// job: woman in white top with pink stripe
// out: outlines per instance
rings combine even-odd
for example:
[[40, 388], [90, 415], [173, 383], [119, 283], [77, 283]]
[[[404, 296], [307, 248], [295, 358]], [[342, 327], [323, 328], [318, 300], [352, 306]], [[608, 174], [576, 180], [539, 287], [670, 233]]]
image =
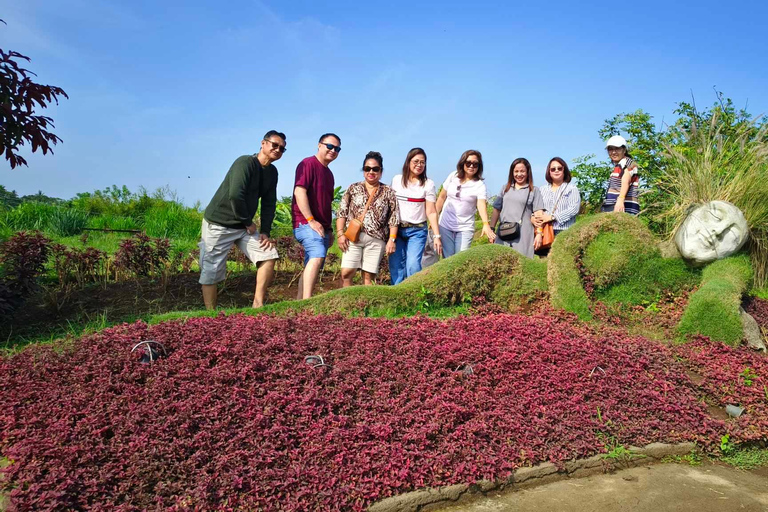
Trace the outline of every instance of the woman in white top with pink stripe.
[[437, 231], [436, 190], [433, 180], [427, 178], [426, 155], [422, 148], [413, 148], [407, 154], [401, 175], [396, 175], [391, 183], [397, 197], [400, 216], [400, 223], [397, 235], [395, 252], [388, 257], [392, 284], [395, 285], [422, 269], [421, 260], [427, 240], [428, 219], [433, 231], [435, 253], [441, 254], [442, 249], [440, 236]]

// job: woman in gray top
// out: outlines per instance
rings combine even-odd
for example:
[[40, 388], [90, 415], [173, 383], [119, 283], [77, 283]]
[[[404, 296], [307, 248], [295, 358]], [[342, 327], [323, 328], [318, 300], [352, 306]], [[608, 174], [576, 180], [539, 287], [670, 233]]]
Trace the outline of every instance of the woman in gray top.
[[531, 218], [534, 213], [544, 209], [541, 193], [538, 188], [534, 187], [530, 162], [524, 158], [517, 158], [511, 164], [507, 183], [501, 190], [493, 204], [493, 212], [490, 224], [494, 230], [498, 222], [516, 222], [520, 224], [517, 235], [511, 240], [504, 241], [497, 235], [495, 243], [501, 244], [511, 247], [528, 258], [533, 258], [534, 252], [541, 244], [542, 236], [540, 232], [535, 232]]

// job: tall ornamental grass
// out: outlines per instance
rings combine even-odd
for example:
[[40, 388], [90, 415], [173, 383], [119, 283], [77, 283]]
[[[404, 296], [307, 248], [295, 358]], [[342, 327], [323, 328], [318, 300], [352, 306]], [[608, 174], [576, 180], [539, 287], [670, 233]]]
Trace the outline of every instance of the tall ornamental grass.
[[168, 202], [152, 207], [146, 213], [144, 219], [144, 228], [148, 236], [163, 238], [180, 239], [199, 239], [200, 237], [203, 214], [196, 210], [175, 202]]
[[733, 133], [724, 134], [714, 115], [709, 127], [698, 128], [694, 125], [686, 134], [688, 144], [684, 146], [668, 146], [666, 150], [670, 160], [660, 180], [660, 188], [666, 194], [665, 202], [667, 207], [656, 216], [658, 220], [671, 227], [670, 236], [676, 231], [694, 206], [715, 200], [727, 201], [738, 207], [744, 214], [750, 229], [750, 236], [747, 246], [752, 262], [756, 286], [765, 286], [768, 280], [768, 127], [765, 123], [759, 128], [753, 123], [738, 127]]
[[81, 234], [88, 224], [88, 214], [83, 211], [71, 208], [57, 207], [52, 213], [48, 223], [48, 229], [56, 235], [63, 237], [72, 236]]
[[0, 222], [3, 226], [12, 231], [35, 230], [43, 231], [47, 229], [51, 218], [58, 207], [51, 204], [35, 202], [27, 202], [3, 213]]

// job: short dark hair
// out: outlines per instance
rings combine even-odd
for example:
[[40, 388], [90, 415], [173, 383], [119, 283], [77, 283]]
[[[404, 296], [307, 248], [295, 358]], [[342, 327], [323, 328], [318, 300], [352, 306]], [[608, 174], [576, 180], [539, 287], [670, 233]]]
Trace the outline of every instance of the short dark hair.
[[366, 155], [364, 160], [363, 162], [363, 166], [365, 166], [365, 162], [369, 159], [373, 159], [377, 161], [377, 162], [381, 168], [382, 173], [383, 171], [383, 158], [381, 154], [381, 153], [374, 151], [369, 151]]
[[287, 141], [285, 134], [281, 132], [274, 130], [270, 130], [264, 135], [263, 140], [269, 140], [270, 137], [275, 135], [281, 138], [284, 142], [288, 142]]
[[548, 162], [545, 177], [546, 181], [551, 184], [553, 183], [550, 173], [550, 170], [552, 162], [557, 162], [561, 164], [564, 169], [563, 174], [564, 172], [563, 181], [569, 183], [572, 178], [571, 173], [567, 164], [562, 158], [558, 157], [554, 157]]
[[341, 144], [341, 140], [339, 136], [334, 133], [324, 133], [319, 139], [318, 143], [323, 143], [323, 140], [328, 137], [333, 137], [337, 139], [340, 146]]
[[511, 163], [509, 170], [508, 180], [507, 184], [505, 188], [505, 193], [510, 189], [515, 182], [514, 179], [514, 169], [518, 164], [522, 163], [525, 167], [527, 171], [527, 183], [531, 191], [533, 187], [533, 183], [532, 168], [530, 162], [525, 158], [517, 158]]
[[457, 175], [460, 180], [463, 180], [465, 176], [464, 166], [469, 156], [477, 156], [479, 161], [478, 170], [475, 174], [472, 179], [475, 181], [482, 179], [483, 167], [482, 155], [479, 151], [475, 150], [466, 150], [461, 156], [458, 162], [456, 167], [457, 171]]
[[425, 152], [421, 147], [417, 147], [410, 150], [407, 155], [403, 166], [402, 177], [402, 181], [403, 187], [407, 188], [411, 178], [410, 163], [413, 158], [418, 155], [423, 155], [425, 160], [425, 165], [424, 172], [417, 177], [421, 186], [424, 186], [427, 179], [427, 170], [426, 163], [427, 157]]

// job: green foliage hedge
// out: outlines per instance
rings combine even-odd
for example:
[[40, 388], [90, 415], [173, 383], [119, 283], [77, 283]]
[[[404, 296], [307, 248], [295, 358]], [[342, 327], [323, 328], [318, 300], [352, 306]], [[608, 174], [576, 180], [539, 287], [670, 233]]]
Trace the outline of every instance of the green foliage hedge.
[[524, 258], [512, 249], [499, 245], [487, 244], [468, 249], [425, 269], [395, 286], [357, 286], [336, 290], [302, 301], [287, 301], [267, 306], [259, 311], [267, 313], [282, 313], [288, 311], [310, 311], [317, 314], [340, 313], [350, 315], [381, 316], [395, 316], [468, 303], [474, 298], [481, 297], [510, 311], [520, 310], [543, 298], [547, 290], [545, 261]]
[[740, 312], [741, 298], [751, 284], [753, 275], [749, 257], [746, 253], [716, 261], [703, 270], [701, 287], [691, 296], [688, 306], [678, 325], [678, 331], [683, 335], [700, 334], [731, 345], [739, 345], [743, 335]]
[[[550, 301], [554, 307], [575, 313], [581, 320], [591, 320], [590, 301], [582, 282], [579, 267], [579, 261], [585, 265], [585, 272], [591, 275], [603, 287], [619, 282], [622, 278], [635, 277], [638, 264], [645, 259], [661, 258], [655, 238], [642, 221], [631, 215], [609, 213], [586, 217], [578, 221], [569, 229], [559, 234], [554, 243], [549, 257], [548, 276]], [[590, 246], [594, 241], [595, 248], [590, 250]]]
[[662, 257], [657, 240], [641, 219], [625, 214], [608, 213], [589, 216], [581, 219], [557, 237], [550, 253], [548, 271], [550, 301], [554, 307], [575, 313], [581, 320], [592, 320], [591, 301], [582, 281], [582, 274], [588, 279], [593, 287], [594, 298], [609, 303], [621, 303], [631, 305], [650, 303], [659, 299], [662, 294], [669, 292], [676, 294], [684, 289], [693, 287], [699, 280], [698, 270], [689, 268], [681, 259], [666, 259]]

